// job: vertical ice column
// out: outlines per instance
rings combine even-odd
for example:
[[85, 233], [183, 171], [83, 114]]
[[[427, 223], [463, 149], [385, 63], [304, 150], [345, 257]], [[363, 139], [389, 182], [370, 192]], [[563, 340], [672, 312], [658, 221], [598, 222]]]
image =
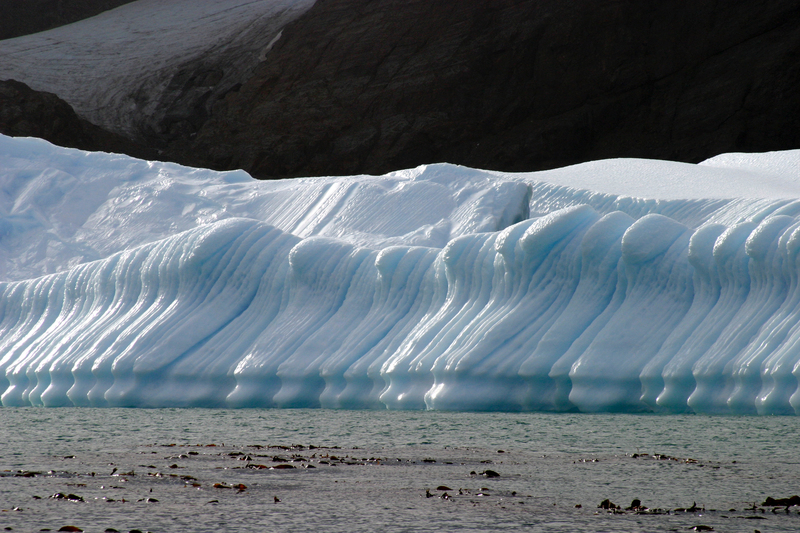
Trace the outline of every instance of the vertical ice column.
[[661, 215], [648, 215], [633, 224], [622, 238], [622, 254], [627, 280], [625, 299], [608, 322], [573, 366], [569, 376], [573, 384], [569, 400], [583, 411], [641, 411], [649, 409], [640, 399], [642, 392], [639, 377], [642, 369], [658, 352], [664, 341], [687, 312], [693, 299], [692, 274], [687, 255], [690, 232], [685, 226]]
[[303, 344], [342, 307], [354, 275], [369, 255], [369, 251], [332, 239], [315, 237], [300, 241], [289, 251], [286, 287], [283, 295], [271, 295], [283, 300], [279, 312], [242, 355], [233, 372], [236, 385], [226, 399], [228, 407], [275, 407], [273, 399], [283, 385], [278, 375], [279, 367], [295, 355], [294, 368], [284, 367], [284, 380], [293, 380], [307, 391], [302, 395], [305, 406], [319, 405], [318, 398], [325, 386], [318, 369], [310, 373], [306, 372], [318, 353], [312, 349], [305, 351]]
[[5, 305], [4, 323], [8, 323], [12, 326], [0, 343], [0, 352], [3, 356], [0, 371], [4, 372], [9, 385], [0, 397], [4, 406], [28, 406], [28, 393], [36, 384], [36, 377], [32, 363], [41, 356], [31, 349], [37, 339], [47, 331], [60, 315], [64, 294], [64, 275], [51, 275], [42, 278], [17, 284], [10, 284], [6, 292], [8, 299]]
[[[718, 340], [723, 331], [730, 323], [749, 293], [750, 279], [748, 271], [749, 257], [745, 252], [744, 243], [757, 224], [751, 222], [744, 222], [726, 229], [714, 242], [713, 251], [714, 269], [719, 279], [720, 293], [712, 309], [703, 317], [695, 330], [679, 349], [675, 356], [663, 367], [662, 376], [665, 386], [655, 401], [660, 408], [672, 412], [683, 412], [689, 409], [687, 400], [696, 388], [696, 383], [693, 373], [694, 366]], [[703, 298], [702, 293], [698, 297]]]
[[383, 366], [381, 372], [388, 385], [379, 399], [390, 408], [407, 409], [426, 408], [425, 396], [435, 382], [431, 369], [438, 356], [446, 350], [473, 316], [487, 303], [492, 286], [495, 234], [475, 234], [460, 237], [450, 241], [440, 253], [435, 264], [434, 292], [429, 311]]
[[106, 313], [113, 301], [114, 293], [113, 272], [119, 257], [115, 256], [102, 261], [81, 265], [65, 273], [65, 293], [61, 316], [38, 341], [34, 350], [45, 356], [36, 366], [38, 386], [29, 394], [29, 402], [33, 405], [56, 406], [68, 406], [73, 404], [66, 394], [75, 382], [72, 372], [73, 365], [81, 355], [74, 347], [83, 343], [87, 336], [91, 337], [94, 323]]
[[792, 243], [793, 237], [799, 228], [796, 221], [782, 233], [774, 250], [772, 261], [764, 265], [764, 275], [771, 286], [770, 303], [764, 307], [774, 308], [780, 302], [779, 306], [763, 325], [759, 333], [733, 362], [732, 376], [734, 381], [734, 389], [728, 400], [728, 405], [733, 413], [757, 414], [757, 398], [762, 387], [762, 369], [766, 360], [781, 348], [792, 328], [796, 325], [796, 313], [800, 305], [800, 292], [797, 287], [796, 244]]
[[91, 363], [91, 372], [94, 377], [94, 384], [87, 394], [88, 402], [94, 407], [105, 407], [111, 405], [106, 393], [121, 381], [128, 382], [127, 388], [132, 387], [133, 373], [122, 370], [127, 362], [119, 360], [128, 353], [130, 367], [136, 355], [136, 340], [142, 333], [146, 333], [151, 322], [157, 318], [174, 299], [177, 286], [177, 266], [181, 248], [185, 244], [178, 238], [164, 240], [142, 248], [142, 255], [128, 258], [132, 268], [122, 272], [127, 294], [120, 307], [115, 309], [119, 319], [107, 331], [103, 332], [94, 348], [96, 356]]
[[375, 295], [365, 318], [358, 324], [345, 329], [346, 338], [338, 349], [325, 360], [320, 371], [326, 385], [320, 397], [321, 406], [329, 408], [369, 408], [384, 407], [377, 398], [386, 384], [380, 376], [370, 376], [370, 367], [377, 362], [383, 363], [395, 344], [414, 326], [420, 309], [432, 294], [432, 281], [427, 275], [439, 250], [429, 248], [396, 246], [382, 249], [375, 258]]
[[521, 365], [519, 373], [525, 380], [528, 388], [523, 401], [525, 410], [568, 410], [573, 407], [568, 401], [571, 384], [568, 373], [575, 359], [564, 360], [564, 356], [570, 349], [610, 306], [618, 284], [618, 266], [621, 256], [621, 240], [624, 233], [634, 220], [626, 214], [616, 211], [603, 217], [592, 225], [583, 236], [580, 246], [580, 271], [578, 284], [567, 305], [554, 323], [545, 333], [528, 359]]
[[[73, 405], [80, 406], [105, 405], [104, 392], [113, 384], [113, 376], [107, 372], [107, 385], [98, 387], [98, 377], [93, 370], [95, 366], [106, 354], [117, 338], [129, 325], [132, 313], [143, 293], [141, 269], [151, 251], [159, 245], [149, 245], [120, 253], [115, 262], [108, 281], [112, 285], [105, 285], [105, 289], [111, 293], [112, 299], [108, 307], [103, 310], [101, 315], [93, 317], [79, 338], [70, 345], [70, 352], [76, 355], [72, 368], [73, 384], [66, 394]], [[95, 403], [89, 398], [94, 390]]]
[[785, 340], [763, 363], [761, 369], [762, 386], [755, 401], [757, 412], [762, 415], [775, 415], [800, 414], [800, 399], [797, 394], [798, 386], [798, 365], [800, 365], [800, 324], [797, 320], [798, 316], [800, 284], [797, 279], [800, 273], [800, 229], [796, 223], [785, 242], [784, 271], [790, 281], [788, 304], [784, 304], [785, 313], [780, 327], [788, 329]]
[[641, 400], [653, 409], [680, 412], [688, 410], [684, 397], [678, 404], [668, 406], [659, 404], [657, 399], [664, 389], [664, 381], [663, 374], [665, 366], [674, 358], [681, 348], [694, 333], [698, 326], [714, 307], [720, 296], [720, 284], [713, 253], [714, 243], [726, 228], [721, 225], [713, 224], [702, 227], [693, 233], [689, 241], [688, 258], [693, 270], [693, 298], [691, 307], [675, 329], [666, 340], [659, 351], [647, 364], [640, 375], [643, 391]]
[[[492, 253], [497, 259], [493, 262], [495, 274], [490, 297], [485, 306], [475, 308], [458, 327], [458, 336], [442, 350], [433, 368], [436, 383], [426, 396], [426, 403], [430, 409], [519, 410], [523, 408], [524, 395], [529, 389], [529, 383], [518, 371], [545, 333], [567, 305], [579, 281], [581, 255], [580, 246], [584, 233], [600, 217], [591, 207], [581, 205], [556, 211], [537, 220], [527, 228], [516, 243], [498, 240]], [[517, 271], [516, 255], [523, 261]], [[515, 280], [509, 287], [504, 282]], [[489, 280], [488, 272], [483, 278]]]
[[[284, 303], [285, 287], [289, 269], [288, 255], [293, 246], [299, 242], [299, 238], [269, 226], [264, 226], [258, 240], [249, 245], [247, 254], [241, 257], [240, 266], [232, 277], [231, 289], [238, 288], [237, 292], [231, 291], [230, 297], [239, 298], [229, 321], [188, 355], [177, 360], [171, 365], [162, 387], [166, 392], [159, 399], [160, 403], [167, 405], [172, 402], [190, 406], [218, 407], [226, 406], [226, 398], [236, 385], [233, 374], [236, 366], [250, 349], [259, 336], [274, 320]], [[172, 400], [169, 394], [180, 394]], [[212, 300], [214, 307], [220, 302]], [[246, 287], [246, 293], [238, 292]]]
[[282, 232], [261, 223], [240, 219], [231, 219], [205, 227], [203, 233], [193, 230], [186, 238], [202, 233], [199, 238], [190, 239], [189, 254], [184, 253], [179, 265], [179, 286], [173, 302], [151, 322], [151, 328], [137, 337], [136, 342], [140, 347], [132, 369], [135, 385], [124, 397], [124, 401], [142, 406], [194, 406], [217, 407], [224, 405], [224, 399], [236, 384], [228, 374], [242, 354], [225, 349], [238, 346], [247, 334], [238, 327], [238, 322], [253, 303], [264, 276], [274, 272], [269, 268], [272, 263], [280, 263], [288, 249]]
[[334, 358], [340, 350], [347, 351], [346, 341], [353, 330], [357, 330], [371, 308], [375, 295], [375, 282], [376, 276], [375, 261], [377, 251], [363, 249], [352, 249], [342, 262], [337, 278], [344, 278], [341, 282], [346, 288], [343, 297], [332, 310], [331, 315], [306, 332], [306, 337], [276, 369], [276, 374], [281, 382], [281, 387], [275, 395], [273, 401], [277, 407], [319, 407], [321, 395], [326, 385], [322, 373], [322, 367], [330, 358]]
[[[772, 276], [777, 254], [778, 242], [785, 229], [793, 222], [793, 218], [783, 215], [769, 217], [759, 224], [746, 240], [744, 248], [750, 260], [748, 266], [751, 287], [746, 298], [724, 329], [717, 340], [694, 365], [693, 372], [697, 385], [687, 402], [695, 412], [723, 414], [732, 412], [728, 402], [734, 387], [733, 378], [734, 362], [738, 356], [744, 352], [764, 325], [785, 299], [784, 280]], [[752, 412], [749, 407], [745, 412]], [[744, 409], [740, 405], [735, 408]]]

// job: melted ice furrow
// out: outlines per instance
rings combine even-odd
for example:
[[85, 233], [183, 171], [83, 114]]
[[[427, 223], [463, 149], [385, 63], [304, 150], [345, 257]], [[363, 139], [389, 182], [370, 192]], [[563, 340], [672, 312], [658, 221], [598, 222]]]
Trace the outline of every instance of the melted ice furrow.
[[[3, 265], [18, 279], [0, 282], [0, 397], [3, 405], [306, 407], [473, 410], [644, 411], [762, 414], [793, 414], [800, 410], [800, 285], [800, 202], [790, 198], [644, 199], [587, 190], [548, 181], [548, 172], [514, 175], [436, 165], [374, 177], [315, 178], [258, 184], [241, 172], [221, 173], [56, 148], [36, 140], [0, 138]], [[792, 168], [797, 151], [769, 155], [775, 163], [754, 158], [716, 157], [716, 173], [741, 160], [747, 172]], [[609, 181], [625, 167], [623, 160], [607, 167]], [[669, 163], [657, 162], [654, 172], [665, 173]], [[562, 168], [554, 181], [567, 179]]]

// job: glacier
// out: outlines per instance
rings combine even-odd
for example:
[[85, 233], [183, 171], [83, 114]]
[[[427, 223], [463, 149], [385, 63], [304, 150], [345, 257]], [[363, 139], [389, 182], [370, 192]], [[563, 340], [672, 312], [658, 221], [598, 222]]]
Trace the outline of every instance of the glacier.
[[0, 137], [0, 322], [0, 397], [3, 406], [291, 407], [742, 414], [795, 414], [800, 412], [800, 150], [757, 154], [724, 154], [698, 164], [628, 159], [597, 161], [549, 171], [513, 174], [437, 164], [375, 176], [324, 177], [258, 182], [242, 171], [220, 172], [57, 147], [39, 139]]
[[137, 0], [83, 20], [42, 32], [0, 41], [0, 79], [16, 79], [36, 90], [55, 93], [70, 104], [81, 117], [107, 129], [130, 137], [159, 131], [186, 117], [186, 106], [209, 107], [218, 99], [248, 78], [280, 38], [284, 27], [310, 9], [316, 0]]

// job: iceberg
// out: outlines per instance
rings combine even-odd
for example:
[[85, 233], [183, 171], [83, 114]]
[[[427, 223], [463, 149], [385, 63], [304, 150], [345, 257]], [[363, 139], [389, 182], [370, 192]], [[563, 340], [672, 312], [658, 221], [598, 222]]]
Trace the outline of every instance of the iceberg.
[[800, 150], [757, 154], [725, 154], [697, 164], [629, 159], [598, 161], [549, 171], [511, 174], [437, 163], [378, 176], [324, 177], [258, 182], [242, 171], [220, 172], [56, 147], [38, 139], [0, 137], [0, 332], [0, 397], [3, 406], [291, 407], [742, 414], [794, 414], [800, 412]]

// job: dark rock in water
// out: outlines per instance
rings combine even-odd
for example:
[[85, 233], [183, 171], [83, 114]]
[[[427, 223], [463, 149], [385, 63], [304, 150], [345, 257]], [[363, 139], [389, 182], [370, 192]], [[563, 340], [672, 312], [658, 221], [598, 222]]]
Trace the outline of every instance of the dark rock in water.
[[76, 502], [84, 502], [85, 500], [80, 496], [71, 493], [66, 495], [62, 493], [55, 493], [49, 497], [52, 499], [65, 500]]
[[625, 508], [625, 510], [629, 510], [638, 511], [646, 509], [642, 504], [640, 500], [638, 499], [633, 499], [629, 507]]
[[611, 510], [620, 509], [620, 507], [612, 502], [611, 503], [610, 499], [605, 499], [598, 505], [598, 509], [599, 508], [607, 510]]
[[436, 490], [445, 491], [449, 491], [453, 490], [453, 489], [445, 485], [441, 485], [437, 487]]
[[693, 502], [692, 506], [688, 508], [677, 508], [673, 510], [676, 512], [695, 512], [699, 510], [703, 510], [701, 508], [697, 507], [696, 502]]
[[[52, 93], [35, 91], [23, 83], [13, 80], [0, 81], [0, 133], [11, 136], [26, 136], [42, 138], [56, 145], [92, 151], [101, 151], [127, 154], [146, 159], [156, 159], [156, 151], [145, 147], [124, 137], [104, 130], [79, 117], [70, 105]], [[66, 460], [75, 456], [65, 456]]]
[[67, 525], [62, 527], [57, 531], [64, 532], [81, 532], [83, 531], [80, 527], [69, 525]]
[[495, 478], [500, 477], [500, 474], [495, 471], [491, 470], [485, 470], [479, 475], [482, 475], [488, 478]]
[[800, 505], [800, 496], [796, 495], [786, 498], [777, 498], [767, 497], [765, 501], [761, 504], [762, 506], [773, 507], [785, 506], [788, 507], [793, 506]]

